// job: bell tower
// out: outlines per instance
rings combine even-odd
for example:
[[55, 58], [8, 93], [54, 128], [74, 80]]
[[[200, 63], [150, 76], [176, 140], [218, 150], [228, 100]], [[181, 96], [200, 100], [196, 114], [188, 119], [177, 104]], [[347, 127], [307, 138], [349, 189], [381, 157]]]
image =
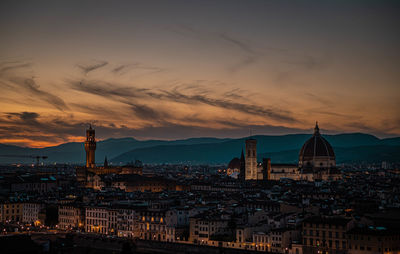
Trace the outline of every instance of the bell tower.
[[245, 141], [245, 180], [257, 180], [257, 140], [255, 139], [250, 138]]
[[95, 130], [91, 128], [93, 127], [90, 125], [89, 129], [86, 130], [86, 139], [85, 143], [86, 157], [86, 167], [89, 168], [94, 168], [95, 166], [95, 153], [96, 147], [95, 134]]

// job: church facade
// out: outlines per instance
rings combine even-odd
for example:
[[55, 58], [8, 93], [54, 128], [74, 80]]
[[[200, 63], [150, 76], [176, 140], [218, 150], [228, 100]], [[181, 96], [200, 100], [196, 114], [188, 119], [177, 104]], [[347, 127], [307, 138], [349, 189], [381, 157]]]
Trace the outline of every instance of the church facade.
[[263, 158], [262, 163], [257, 162], [257, 140], [251, 138], [246, 140], [245, 147], [245, 158], [242, 151], [241, 164], [245, 166], [240, 168], [240, 173], [239, 178], [243, 180], [279, 180], [285, 178], [295, 180], [305, 180], [309, 181], [322, 180], [337, 180], [341, 178], [340, 172], [336, 167], [336, 159], [334, 151], [332, 147], [326, 139], [322, 137], [317, 122], [314, 131], [313, 136], [304, 143], [299, 153], [298, 164], [271, 164], [271, 159], [267, 158]]

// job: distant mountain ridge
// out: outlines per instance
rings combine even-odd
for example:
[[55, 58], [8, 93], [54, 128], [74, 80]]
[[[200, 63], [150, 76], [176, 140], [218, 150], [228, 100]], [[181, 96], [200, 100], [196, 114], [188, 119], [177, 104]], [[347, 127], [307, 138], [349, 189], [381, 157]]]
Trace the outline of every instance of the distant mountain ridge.
[[[84, 143], [76, 142], [70, 142], [55, 146], [42, 148], [29, 148], [16, 146], [12, 145], [0, 144], [0, 162], [1, 164], [12, 163], [28, 163], [33, 162], [33, 159], [20, 157], [11, 157], [1, 156], [2, 155], [19, 155], [23, 156], [30, 155], [42, 155], [49, 156], [45, 163], [64, 163], [85, 164], [85, 156]], [[97, 142], [96, 157], [96, 163], [103, 163], [106, 156], [109, 159], [117, 156], [122, 153], [138, 148], [150, 147], [159, 145], [192, 144], [223, 142], [230, 139], [206, 138], [194, 138], [171, 141], [159, 140], [148, 140], [142, 141], [129, 137], [127, 138], [112, 138]]]
[[[96, 163], [103, 164], [105, 156], [114, 164], [123, 164], [138, 159], [146, 163], [190, 163], [194, 164], [219, 163], [227, 163], [234, 157], [238, 157], [243, 147], [246, 138], [233, 139], [227, 138], [194, 138], [170, 141], [160, 140], [148, 140], [142, 141], [132, 138], [114, 138], [101, 141], [97, 143], [96, 158]], [[323, 135], [330, 143], [334, 147], [338, 163], [354, 161], [400, 161], [400, 137], [384, 139], [380, 139], [372, 135], [360, 133], [353, 133], [349, 134]], [[253, 137], [258, 141], [257, 148], [260, 157], [271, 157], [273, 163], [296, 162], [299, 150], [306, 140], [311, 137], [311, 134], [290, 134], [277, 136], [259, 135]], [[27, 148], [16, 146], [0, 144], [0, 155], [42, 155], [49, 156], [45, 163], [64, 163], [85, 164], [85, 153], [83, 143], [71, 142], [52, 147], [40, 148]], [[33, 163], [33, 158], [22, 158], [0, 156], [0, 163]]]

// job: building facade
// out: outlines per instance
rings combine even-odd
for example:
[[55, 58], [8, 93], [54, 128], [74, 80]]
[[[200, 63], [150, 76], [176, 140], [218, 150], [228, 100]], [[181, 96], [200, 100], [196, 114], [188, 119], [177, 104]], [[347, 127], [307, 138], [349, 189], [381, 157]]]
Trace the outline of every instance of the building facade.
[[347, 232], [348, 248], [348, 254], [362, 254], [385, 253], [400, 253], [400, 233], [383, 227], [378, 227], [370, 226], [368, 227], [355, 227]]
[[352, 227], [352, 223], [351, 219], [340, 217], [326, 217], [314, 216], [316, 217], [311, 217], [303, 221], [302, 226], [303, 231], [302, 235], [303, 239], [303, 253], [342, 253], [346, 251], [348, 247], [346, 232]]
[[84, 209], [82, 207], [71, 205], [60, 205], [58, 211], [59, 224], [58, 224], [60, 229], [74, 229], [83, 228], [85, 223]]
[[39, 203], [23, 203], [23, 213], [22, 222], [27, 223], [31, 223], [37, 225], [44, 224], [44, 221], [40, 221], [39, 219], [39, 215], [41, 208], [42, 210], [43, 205]]
[[23, 203], [15, 203], [8, 202], [1, 204], [1, 208], [0, 206], [2, 217], [2, 222], [12, 221], [13, 222], [22, 222], [23, 216]]
[[107, 234], [108, 234], [110, 230], [109, 225], [109, 213], [107, 208], [105, 207], [86, 207], [85, 212], [85, 231], [90, 233]]
[[257, 140], [255, 139], [247, 139], [245, 142], [245, 173], [245, 180], [257, 180]]

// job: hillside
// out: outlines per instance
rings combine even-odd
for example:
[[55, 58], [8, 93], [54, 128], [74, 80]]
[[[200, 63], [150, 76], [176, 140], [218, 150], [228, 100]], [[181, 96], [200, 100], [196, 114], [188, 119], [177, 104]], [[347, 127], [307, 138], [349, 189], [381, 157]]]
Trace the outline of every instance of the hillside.
[[[0, 144], [0, 164], [13, 163], [30, 163], [35, 160], [31, 158], [15, 157], [17, 155], [25, 156], [28, 155], [41, 155], [49, 156], [45, 163], [74, 163], [83, 164], [86, 156], [83, 143], [71, 142], [56, 146], [43, 148], [28, 148], [10, 145]], [[117, 156], [122, 153], [129, 151], [133, 149], [151, 147], [161, 145], [167, 145], [165, 146], [182, 144], [193, 145], [191, 144], [214, 143], [223, 142], [230, 139], [204, 138], [195, 138], [172, 141], [156, 140], [150, 140], [142, 141], [131, 138], [121, 138], [117, 139], [108, 139], [103, 141], [97, 142], [96, 157], [96, 163], [103, 163], [106, 155], [109, 159]], [[14, 155], [8, 158], [7, 155]]]
[[[113, 163], [123, 163], [139, 157], [144, 163], [228, 163], [234, 156], [239, 156], [241, 151], [244, 147], [244, 138], [240, 139], [236, 139], [214, 144], [205, 144], [188, 146], [182, 145], [175, 145], [171, 147], [161, 146], [134, 149], [128, 152], [122, 154], [112, 159]], [[338, 162], [359, 161], [374, 161], [378, 162], [383, 160], [394, 161], [399, 161], [400, 157], [396, 150], [400, 143], [399, 139], [394, 139], [388, 142], [384, 139], [379, 139], [371, 135], [358, 133], [354, 134], [350, 134], [330, 135], [324, 136], [332, 145], [336, 151]], [[258, 143], [257, 148], [260, 156], [266, 155], [275, 161], [280, 162], [297, 162], [298, 153], [302, 145], [311, 135], [297, 134], [299, 135], [269, 136], [254, 136]], [[391, 145], [384, 145], [387, 143]]]
[[[96, 163], [102, 164], [106, 155], [111, 162], [118, 164], [138, 159], [146, 163], [227, 163], [234, 157], [239, 155], [244, 146], [244, 142], [246, 138], [232, 139], [206, 138], [195, 138], [171, 141], [159, 140], [149, 140], [143, 141], [132, 138], [121, 138], [117, 139], [108, 139], [97, 143], [96, 158]], [[323, 135], [335, 149], [338, 161], [365, 160], [375, 160], [380, 161], [382, 157], [389, 161], [398, 161], [400, 157], [396, 152], [396, 146], [400, 146], [400, 138], [380, 139], [368, 134], [354, 133], [352, 134]], [[72, 142], [45, 148], [29, 148], [0, 144], [0, 164], [15, 163], [30, 163], [35, 161], [31, 158], [19, 158], [15, 156], [37, 155], [48, 156], [47, 163], [72, 163], [83, 164], [85, 160], [85, 153], [83, 143]], [[297, 162], [297, 154], [303, 144], [311, 135], [307, 134], [292, 134], [290, 135], [272, 136], [262, 135], [254, 136], [258, 143], [258, 152], [260, 156], [266, 153], [276, 162]], [[376, 154], [382, 154], [382, 156], [373, 156]], [[11, 158], [6, 155], [13, 155]]]

